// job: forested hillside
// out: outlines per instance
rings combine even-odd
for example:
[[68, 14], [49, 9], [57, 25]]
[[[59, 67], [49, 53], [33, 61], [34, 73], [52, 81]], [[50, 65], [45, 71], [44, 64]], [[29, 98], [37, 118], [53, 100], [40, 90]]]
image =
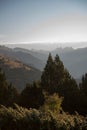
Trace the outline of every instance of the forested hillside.
[[[59, 56], [57, 54], [54, 59], [50, 54], [49, 54], [47, 62], [41, 76], [41, 80], [40, 80], [36, 82], [34, 80], [33, 84], [26, 84], [25, 88], [19, 93], [15, 87], [11, 84], [7, 82], [5, 74], [1, 68], [0, 71], [0, 121], [0, 129], [3, 130], [12, 130], [10, 129], [17, 130], [46, 130], [87, 130], [87, 116], [86, 118], [87, 112], [87, 74], [84, 74], [84, 76], [82, 76], [82, 80], [80, 84], [78, 86], [75, 80], [66, 69], [64, 66], [63, 62], [61, 61]], [[19, 66], [24, 64], [14, 64], [14, 67]], [[12, 67], [12, 63], [11, 62], [10, 67]]]

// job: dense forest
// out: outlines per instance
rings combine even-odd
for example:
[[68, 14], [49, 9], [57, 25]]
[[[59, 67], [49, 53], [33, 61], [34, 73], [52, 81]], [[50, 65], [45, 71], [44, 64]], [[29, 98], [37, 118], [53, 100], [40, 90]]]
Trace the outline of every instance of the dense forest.
[[20, 93], [13, 85], [13, 84], [7, 82], [5, 75], [1, 67], [0, 71], [0, 130], [52, 130], [87, 130], [87, 116], [86, 118], [87, 112], [87, 74], [84, 74], [82, 77], [81, 83], [78, 85], [75, 80], [64, 66], [58, 55], [56, 55], [54, 59], [50, 53], [45, 67], [42, 73], [41, 80], [36, 82], [36, 81], [31, 84], [26, 84], [25, 88]]

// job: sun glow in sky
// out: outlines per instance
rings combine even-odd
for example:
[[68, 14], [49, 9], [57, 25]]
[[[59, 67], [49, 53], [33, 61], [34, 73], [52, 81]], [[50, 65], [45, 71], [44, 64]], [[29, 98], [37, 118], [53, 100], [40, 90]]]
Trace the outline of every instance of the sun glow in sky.
[[0, 42], [15, 43], [20, 43], [45, 42], [66, 42], [76, 42], [87, 41], [87, 0], [0, 0]]

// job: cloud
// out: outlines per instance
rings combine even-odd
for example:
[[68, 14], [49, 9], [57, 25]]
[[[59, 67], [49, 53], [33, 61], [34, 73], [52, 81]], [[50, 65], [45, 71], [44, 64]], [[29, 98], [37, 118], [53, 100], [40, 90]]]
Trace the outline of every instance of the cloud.
[[8, 43], [7, 39], [7, 35], [1, 34], [0, 35], [0, 44]]
[[71, 17], [71, 15], [56, 17], [51, 18], [53, 19], [49, 19], [40, 23], [35, 26], [31, 28], [31, 32], [30, 35], [34, 41], [40, 40], [43, 41], [43, 40], [46, 41], [56, 41], [61, 42], [72, 41], [70, 42], [77, 41], [87, 41], [87, 17], [86, 15], [82, 16], [84, 15], [79, 15], [76, 14], [72, 15]]
[[7, 35], [1, 34], [0, 35], [0, 39], [7, 37], [5, 36]]

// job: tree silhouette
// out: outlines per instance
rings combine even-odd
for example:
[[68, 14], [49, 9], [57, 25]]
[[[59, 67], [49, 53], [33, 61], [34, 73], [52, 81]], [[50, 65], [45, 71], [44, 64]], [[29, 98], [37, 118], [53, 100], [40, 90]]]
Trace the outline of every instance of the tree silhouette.
[[54, 71], [55, 73], [54, 68], [55, 67], [54, 64], [53, 57], [52, 59], [51, 52], [48, 57], [47, 63], [42, 74], [41, 79], [41, 85], [46, 91], [51, 92], [52, 92], [54, 84]]
[[86, 74], [82, 76], [82, 81], [79, 86], [80, 86], [81, 91], [87, 96], [87, 72]]
[[32, 84], [27, 84], [26, 87], [22, 92], [20, 96], [20, 105], [24, 107], [31, 108], [39, 108], [44, 102], [44, 96], [42, 92], [42, 89], [37, 82], [34, 82], [32, 86]]
[[78, 88], [78, 86], [74, 78], [72, 78], [72, 77], [67, 70], [66, 68], [65, 70], [63, 63], [60, 59], [58, 55], [55, 56], [54, 61], [51, 55], [50, 53], [48, 57], [47, 63], [42, 74], [41, 81], [42, 88], [46, 89], [44, 90], [51, 94], [56, 93], [60, 94], [58, 95], [64, 97], [63, 104], [62, 103], [63, 108], [65, 111], [74, 112], [76, 109], [77, 111], [78, 106], [76, 105], [78, 105], [78, 101], [80, 92]]
[[17, 89], [13, 87], [11, 83], [10, 85], [6, 80], [5, 74], [0, 67], [0, 104], [7, 106], [9, 106], [13, 104], [15, 101], [16, 103], [16, 100], [18, 96], [19, 95], [17, 90], [15, 90]]

